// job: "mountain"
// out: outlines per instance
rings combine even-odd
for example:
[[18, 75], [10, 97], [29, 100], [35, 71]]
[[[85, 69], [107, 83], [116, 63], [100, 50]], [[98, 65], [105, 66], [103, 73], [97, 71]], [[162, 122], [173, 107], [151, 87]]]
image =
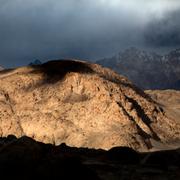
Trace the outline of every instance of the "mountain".
[[4, 69], [1, 65], [0, 67], [0, 71], [2, 71]]
[[178, 121], [180, 121], [180, 91], [172, 90], [146, 90], [148, 91], [144, 91], [148, 94], [156, 101], [160, 104], [159, 105], [165, 109], [167, 115], [172, 118]]
[[5, 137], [11, 134], [20, 137], [25, 135], [41, 142], [58, 145], [65, 142], [68, 146], [85, 147], [99, 149], [99, 148], [107, 150], [117, 146], [126, 146], [141, 151], [154, 150], [154, 144], [170, 145], [173, 142], [180, 140], [180, 124], [167, 116], [164, 110], [144, 92], [135, 86], [126, 78], [107, 68], [104, 68], [97, 64], [92, 64], [84, 61], [62, 60], [57, 61], [51, 61], [38, 66], [28, 66], [9, 70], [0, 74], [0, 82], [1, 86], [0, 93], [0, 136]]
[[162, 56], [155, 53], [152, 53], [137, 49], [137, 48], [132, 47], [122, 52], [117, 55], [110, 58], [108, 58], [102, 59], [97, 61], [97, 63], [107, 67], [111, 68], [117, 72], [127, 77], [134, 83], [141, 88], [146, 89], [180, 89], [180, 49], [173, 51], [166, 55]]
[[43, 63], [39, 60], [37, 59], [32, 62], [28, 64], [31, 66], [38, 65], [41, 65]]

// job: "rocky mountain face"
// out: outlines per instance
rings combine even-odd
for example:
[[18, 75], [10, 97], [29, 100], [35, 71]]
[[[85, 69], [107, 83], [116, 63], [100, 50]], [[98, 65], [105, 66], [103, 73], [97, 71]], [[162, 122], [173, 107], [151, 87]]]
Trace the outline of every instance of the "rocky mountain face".
[[166, 112], [167, 115], [172, 118], [176, 120], [176, 121], [180, 121], [180, 91], [172, 90], [147, 90], [146, 93], [150, 95]]
[[134, 83], [138, 86], [144, 89], [172, 89], [170, 88], [176, 89], [180, 89], [180, 49], [173, 51], [166, 55], [162, 56], [155, 53], [151, 53], [134, 48], [131, 48], [124, 51], [113, 57], [109, 58], [107, 58], [97, 61], [97, 63], [107, 67], [111, 68], [117, 72], [127, 77]]
[[161, 107], [147, 95], [135, 86], [127, 79], [123, 76], [117, 74], [111, 70], [106, 68], [102, 68], [100, 65], [87, 63], [82, 61], [62, 60], [60, 61], [52, 61], [41, 65], [31, 66], [8, 70], [0, 72], [0, 136], [5, 137], [11, 134], [20, 137], [25, 135], [34, 139], [45, 143], [49, 143], [57, 145], [64, 143], [70, 146], [81, 147], [109, 149], [118, 146], [127, 146], [139, 151], [146, 151], [154, 148], [153, 142], [156, 142], [164, 144], [180, 140], [180, 124], [167, 116]]

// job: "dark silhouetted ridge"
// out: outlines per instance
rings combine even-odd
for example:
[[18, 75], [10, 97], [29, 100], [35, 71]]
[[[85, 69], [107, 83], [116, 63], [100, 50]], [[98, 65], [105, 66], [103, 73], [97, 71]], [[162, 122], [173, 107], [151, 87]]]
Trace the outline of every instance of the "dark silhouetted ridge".
[[49, 144], [43, 144], [25, 136], [18, 139], [15, 136], [11, 135], [5, 138], [0, 138], [0, 175], [2, 179], [17, 179], [21, 180], [42, 179], [60, 179], [64, 180], [69, 179], [105, 180], [114, 179], [144, 179], [148, 180], [155, 179], [179, 179], [180, 175], [179, 173], [180, 163], [180, 155], [179, 150], [163, 151], [148, 153], [139, 153], [127, 147], [119, 147], [113, 148], [108, 151], [102, 150], [101, 149], [97, 150], [84, 148], [75, 148], [66, 146], [66, 144], [62, 144], [58, 146], [54, 146]]

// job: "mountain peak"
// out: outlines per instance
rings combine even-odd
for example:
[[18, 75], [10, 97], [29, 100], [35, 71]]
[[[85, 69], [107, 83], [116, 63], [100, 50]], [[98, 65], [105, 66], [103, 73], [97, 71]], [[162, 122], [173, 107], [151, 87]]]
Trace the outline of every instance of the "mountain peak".
[[39, 60], [37, 59], [32, 62], [28, 64], [31, 66], [38, 65], [41, 65], [43, 63]]
[[[151, 140], [163, 142], [171, 138], [179, 137], [179, 127], [175, 124], [163, 114], [163, 110], [148, 96], [141, 90], [132, 84], [128, 79], [123, 76], [119, 75], [108, 68], [104, 68], [99, 65], [82, 61], [66, 60], [53, 61], [37, 66], [29, 66], [16, 69], [0, 74], [0, 85], [1, 83], [0, 96], [1, 103], [0, 110], [0, 122], [1, 136], [5, 137], [11, 134], [18, 136], [26, 135], [44, 143], [60, 144], [63, 142], [70, 146], [107, 149], [117, 146], [127, 146], [142, 151], [153, 147]], [[158, 124], [162, 124], [160, 128]]]
[[0, 67], [0, 71], [2, 71], [4, 69], [1, 65]]
[[136, 54], [141, 53], [144, 52], [142, 53], [146, 52], [135, 47], [129, 47], [131, 48], [127, 48], [123, 53], [131, 53]]
[[126, 76], [137, 85], [144, 89], [164, 89], [171, 88], [180, 89], [179, 83], [180, 71], [180, 49], [175, 49], [177, 50], [172, 51], [168, 54], [163, 56], [158, 54], [149, 52], [142, 50], [139, 49], [135, 47], [131, 47], [120, 53], [118, 55], [108, 59], [106, 59], [105, 63], [101, 60], [96, 62], [111, 68], [123, 75]]
[[174, 50], [169, 53], [168, 55], [180, 57], [180, 48], [175, 50]]

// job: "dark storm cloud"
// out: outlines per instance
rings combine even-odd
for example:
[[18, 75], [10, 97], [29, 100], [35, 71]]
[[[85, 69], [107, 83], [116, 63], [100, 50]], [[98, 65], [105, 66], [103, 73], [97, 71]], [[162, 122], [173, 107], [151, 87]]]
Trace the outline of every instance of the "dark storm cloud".
[[[65, 56], [81, 58], [87, 58], [96, 55], [97, 51], [102, 51], [101, 49], [104, 44], [108, 43], [110, 39], [115, 39], [113, 29], [109, 28], [114, 25], [106, 11], [102, 11], [94, 6], [89, 1], [87, 9], [86, 1], [76, 1], [72, 0], [68, 1], [51, 1], [28, 1], [15, 0], [11, 1], [1, 1], [0, 24], [0, 39], [1, 47], [0, 51], [2, 62], [5, 59], [13, 61], [26, 62], [34, 58], [57, 58], [61, 56]], [[16, 62], [11, 62], [11, 64], [16, 64]], [[96, 10], [100, 10], [97, 14]]]
[[131, 46], [143, 46], [143, 38], [144, 29], [151, 18], [152, 14], [158, 15], [164, 13], [167, 7], [174, 9], [179, 2], [175, 0], [170, 1], [166, 0], [152, 0], [146, 3], [145, 1], [141, 0], [87, 0], [0, 0], [0, 64], [7, 66], [25, 65], [34, 59], [44, 60], [58, 58], [65, 58], [96, 59], [100, 57], [108, 56], [117, 52], [121, 49]]
[[144, 36], [145, 38], [145, 43], [150, 46], [154, 46], [159, 47], [159, 46], [164, 47], [162, 46], [169, 47], [180, 47], [180, 10], [166, 14], [166, 16], [162, 18], [158, 19], [155, 19], [150, 22], [145, 30]]

